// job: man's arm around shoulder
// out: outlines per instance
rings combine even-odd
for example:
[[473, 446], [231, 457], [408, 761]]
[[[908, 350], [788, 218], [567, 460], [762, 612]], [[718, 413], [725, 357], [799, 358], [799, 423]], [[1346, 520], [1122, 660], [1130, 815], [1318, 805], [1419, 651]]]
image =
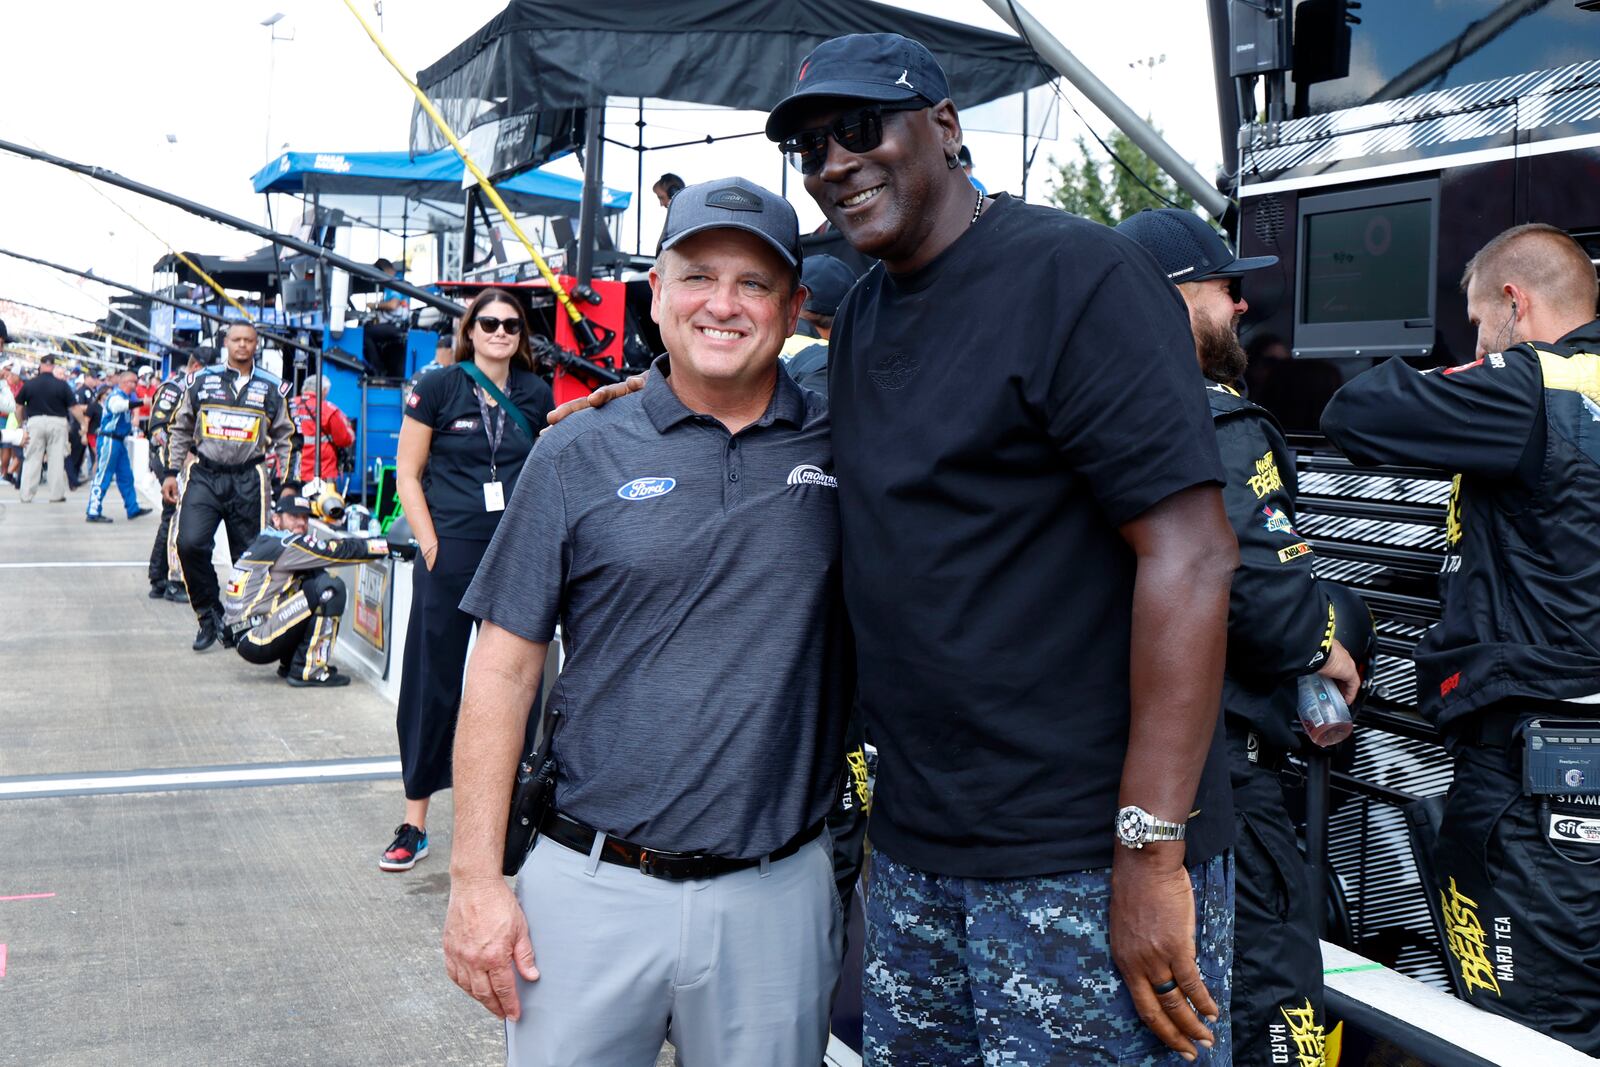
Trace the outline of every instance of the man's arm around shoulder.
[[526, 917], [500, 871], [513, 778], [525, 732], [528, 713], [541, 680], [548, 643], [530, 641], [486, 620], [482, 625], [468, 668], [454, 746], [455, 821], [451, 865], [451, 892], [444, 933], [444, 952], [448, 976], [500, 1019], [518, 1020], [521, 1012], [512, 967], [528, 982], [538, 978]]
[[[1218, 488], [1205, 484], [1175, 493], [1119, 528], [1137, 560], [1132, 616], [1130, 730], [1118, 804], [1136, 805], [1167, 821], [1184, 822], [1190, 812], [1219, 714], [1230, 584], [1239, 553]], [[1211, 1042], [1211, 1035], [1195, 1012], [1215, 1020], [1219, 1011], [1196, 966], [1194, 901], [1181, 841], [1150, 843], [1138, 850], [1117, 846], [1113, 864], [1110, 915], [1110, 949], [1141, 1018], [1168, 1045], [1181, 1053], [1194, 1053], [1193, 1042]], [[1175, 980], [1176, 988], [1158, 997], [1153, 987]]]

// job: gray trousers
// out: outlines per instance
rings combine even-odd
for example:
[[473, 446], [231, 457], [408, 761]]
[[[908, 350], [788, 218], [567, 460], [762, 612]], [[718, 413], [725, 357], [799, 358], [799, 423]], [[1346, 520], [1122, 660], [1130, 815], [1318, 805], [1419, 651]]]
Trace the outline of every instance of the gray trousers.
[[28, 418], [26, 424], [29, 440], [25, 447], [20, 496], [23, 502], [32, 501], [41, 482], [41, 466], [45, 467], [48, 497], [52, 501], [64, 500], [67, 493], [67, 473], [68, 433], [67, 418], [41, 415]]
[[507, 1025], [508, 1067], [652, 1067], [666, 1039], [675, 1045], [679, 1067], [819, 1067], [826, 1049], [830, 1002], [841, 968], [843, 920], [834, 883], [827, 833], [784, 860], [706, 880], [674, 882], [599, 861], [600, 837], [590, 857], [541, 838], [518, 876], [516, 892], [529, 923], [540, 978], [531, 984], [516, 978], [523, 1017]]

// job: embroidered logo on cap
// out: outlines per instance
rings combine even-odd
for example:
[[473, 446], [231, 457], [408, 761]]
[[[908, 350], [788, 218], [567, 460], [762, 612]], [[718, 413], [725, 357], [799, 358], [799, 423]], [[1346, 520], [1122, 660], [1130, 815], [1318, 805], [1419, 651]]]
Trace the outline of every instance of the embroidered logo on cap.
[[914, 92], [916, 91], [914, 86], [907, 80], [908, 69], [903, 69], [901, 74], [894, 84], [898, 86], [902, 86]]
[[734, 187], [726, 187], [709, 193], [705, 201], [708, 206], [716, 206], [731, 210], [759, 212], [763, 210], [763, 203], [761, 198], [753, 193]]

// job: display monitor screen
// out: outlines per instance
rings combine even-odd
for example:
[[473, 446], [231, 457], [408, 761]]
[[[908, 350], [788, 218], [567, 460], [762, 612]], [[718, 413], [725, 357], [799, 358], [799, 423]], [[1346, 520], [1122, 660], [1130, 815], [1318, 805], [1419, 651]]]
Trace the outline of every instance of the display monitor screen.
[[1431, 316], [1432, 202], [1420, 200], [1323, 212], [1305, 215], [1301, 313], [1300, 322], [1308, 324], [1372, 322], [1425, 319]]

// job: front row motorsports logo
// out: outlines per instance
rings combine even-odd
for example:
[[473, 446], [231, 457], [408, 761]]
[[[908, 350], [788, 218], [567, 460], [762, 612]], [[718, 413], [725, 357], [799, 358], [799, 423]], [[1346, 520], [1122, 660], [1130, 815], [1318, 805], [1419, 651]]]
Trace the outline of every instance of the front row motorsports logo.
[[639, 501], [663, 496], [675, 489], [676, 481], [670, 477], [647, 477], [636, 479], [620, 487], [617, 491], [618, 498], [629, 501]]
[[837, 478], [827, 474], [819, 467], [813, 464], [802, 464], [795, 467], [789, 474], [787, 478], [787, 485], [815, 485], [834, 489], [838, 488]]

